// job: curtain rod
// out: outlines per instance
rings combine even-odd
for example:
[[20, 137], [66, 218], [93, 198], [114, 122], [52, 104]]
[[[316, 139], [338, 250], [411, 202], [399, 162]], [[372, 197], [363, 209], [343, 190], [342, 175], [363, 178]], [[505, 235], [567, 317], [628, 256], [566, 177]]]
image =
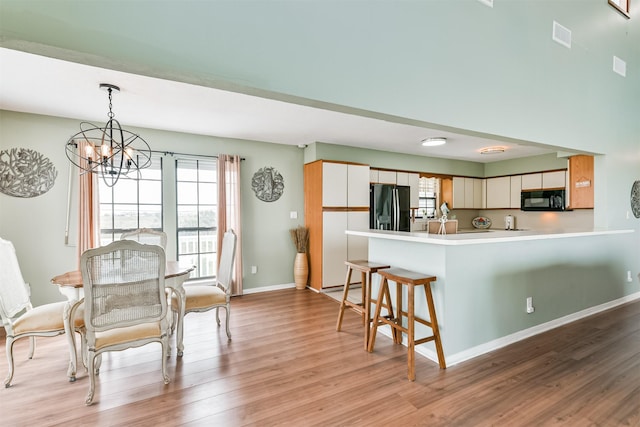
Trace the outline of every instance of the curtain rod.
[[[216, 155], [206, 155], [194, 154], [175, 152], [169, 151], [165, 151], [149, 150], [153, 153], [172, 156], [177, 155], [183, 156], [198, 157], [202, 157], [213, 158], [217, 159], [219, 157]], [[245, 158], [241, 157], [241, 161], [245, 161]]]

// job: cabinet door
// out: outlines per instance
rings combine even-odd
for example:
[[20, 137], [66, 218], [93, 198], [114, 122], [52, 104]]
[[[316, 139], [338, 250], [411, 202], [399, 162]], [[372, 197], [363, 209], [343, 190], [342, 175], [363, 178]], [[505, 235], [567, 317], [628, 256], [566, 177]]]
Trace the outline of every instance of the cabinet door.
[[522, 190], [526, 190], [541, 189], [542, 187], [542, 173], [534, 173], [532, 174], [526, 174], [522, 175]]
[[419, 174], [415, 174], [411, 173], [413, 174], [409, 174], [410, 198], [410, 207], [417, 209], [419, 206]]
[[369, 179], [370, 183], [378, 183], [379, 181], [379, 171], [376, 169], [370, 169], [370, 177]]
[[487, 184], [487, 209], [502, 209], [510, 207], [510, 177], [498, 177], [494, 178], [489, 178], [486, 180]]
[[461, 207], [468, 208], [474, 208], [474, 195], [475, 197], [474, 190], [475, 190], [474, 185], [474, 178], [464, 178], [464, 205]]
[[369, 166], [361, 165], [353, 165], [349, 164], [347, 167], [348, 178], [347, 176], [347, 207], [368, 207], [370, 202], [369, 199], [369, 179], [370, 175], [369, 170]]
[[453, 206], [449, 206], [450, 209], [456, 208], [460, 209], [465, 207], [465, 183], [464, 178], [458, 177], [453, 177]]
[[396, 184], [396, 172], [394, 171], [386, 171], [380, 170], [379, 173], [379, 183], [390, 184]]
[[510, 208], [521, 208], [521, 201], [522, 179], [522, 175], [510, 176]]
[[[360, 236], [346, 235], [347, 239], [347, 255], [349, 260], [368, 259], [368, 238]], [[347, 213], [347, 229], [358, 231], [365, 231], [369, 229], [369, 213], [365, 211], [351, 211]], [[354, 274], [352, 279], [358, 283], [361, 279], [358, 274]]]
[[330, 207], [343, 207], [347, 206], [347, 164], [323, 162], [322, 184], [323, 194], [323, 206]]
[[347, 212], [323, 212], [323, 238], [322, 261], [322, 287], [342, 285], [344, 284], [346, 269], [344, 262], [348, 259], [346, 230], [348, 225]]
[[397, 185], [401, 185], [408, 186], [409, 184], [409, 173], [405, 172], [396, 172], [396, 183]]
[[542, 173], [542, 188], [547, 189], [564, 189], [566, 186], [566, 171], [554, 171], [552, 172], [546, 172]]
[[482, 181], [484, 180], [474, 178], [473, 181], [473, 203], [472, 207], [475, 209], [480, 209], [483, 207], [482, 200], [483, 200], [482, 195]]

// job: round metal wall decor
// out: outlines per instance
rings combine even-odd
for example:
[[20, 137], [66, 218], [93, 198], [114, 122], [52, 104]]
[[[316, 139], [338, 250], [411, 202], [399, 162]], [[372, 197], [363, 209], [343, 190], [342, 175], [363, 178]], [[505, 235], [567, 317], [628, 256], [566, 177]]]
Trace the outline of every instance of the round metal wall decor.
[[57, 172], [51, 161], [39, 152], [33, 150], [22, 148], [12, 148], [12, 149], [0, 151], [0, 192], [11, 196], [25, 198], [35, 197], [45, 193], [53, 187], [57, 176]]
[[278, 200], [283, 193], [284, 187], [284, 180], [281, 174], [272, 167], [265, 166], [257, 171], [253, 176], [251, 184], [257, 198], [266, 202], [272, 202]]
[[640, 218], [640, 180], [636, 180], [632, 186], [630, 200], [632, 211], [636, 218]]

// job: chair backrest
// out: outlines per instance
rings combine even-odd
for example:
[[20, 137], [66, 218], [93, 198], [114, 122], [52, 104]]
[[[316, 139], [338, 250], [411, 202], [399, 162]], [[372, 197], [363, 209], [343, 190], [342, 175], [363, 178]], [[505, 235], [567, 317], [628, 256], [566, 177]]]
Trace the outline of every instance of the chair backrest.
[[22, 276], [14, 246], [11, 241], [0, 238], [0, 315], [5, 320], [11, 319], [24, 310], [31, 308], [30, 297], [28, 288]]
[[228, 293], [231, 285], [233, 273], [233, 268], [236, 252], [236, 236], [232, 229], [226, 232], [225, 231], [223, 238], [221, 255], [217, 275], [217, 283], [223, 286]]
[[167, 244], [167, 236], [165, 232], [155, 230], [147, 228], [143, 228], [139, 229], [125, 232], [121, 235], [121, 240], [131, 240], [136, 241], [140, 243], [154, 245], [158, 245], [165, 249]]
[[87, 250], [82, 254], [80, 264], [82, 274], [85, 297], [85, 325], [88, 333], [161, 320], [166, 316], [167, 306], [165, 290], [165, 276], [166, 260], [164, 250], [156, 245], [146, 245], [130, 240], [120, 240], [103, 247]]

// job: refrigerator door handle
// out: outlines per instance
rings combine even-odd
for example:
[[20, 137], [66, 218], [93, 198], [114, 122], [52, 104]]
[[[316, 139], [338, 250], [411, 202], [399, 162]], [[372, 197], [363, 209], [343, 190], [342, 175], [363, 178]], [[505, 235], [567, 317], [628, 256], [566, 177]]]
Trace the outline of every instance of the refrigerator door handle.
[[394, 231], [398, 231], [399, 229], [399, 193], [398, 189], [397, 188], [393, 190], [394, 197], [393, 198], [393, 203], [394, 219], [393, 223], [394, 227]]

